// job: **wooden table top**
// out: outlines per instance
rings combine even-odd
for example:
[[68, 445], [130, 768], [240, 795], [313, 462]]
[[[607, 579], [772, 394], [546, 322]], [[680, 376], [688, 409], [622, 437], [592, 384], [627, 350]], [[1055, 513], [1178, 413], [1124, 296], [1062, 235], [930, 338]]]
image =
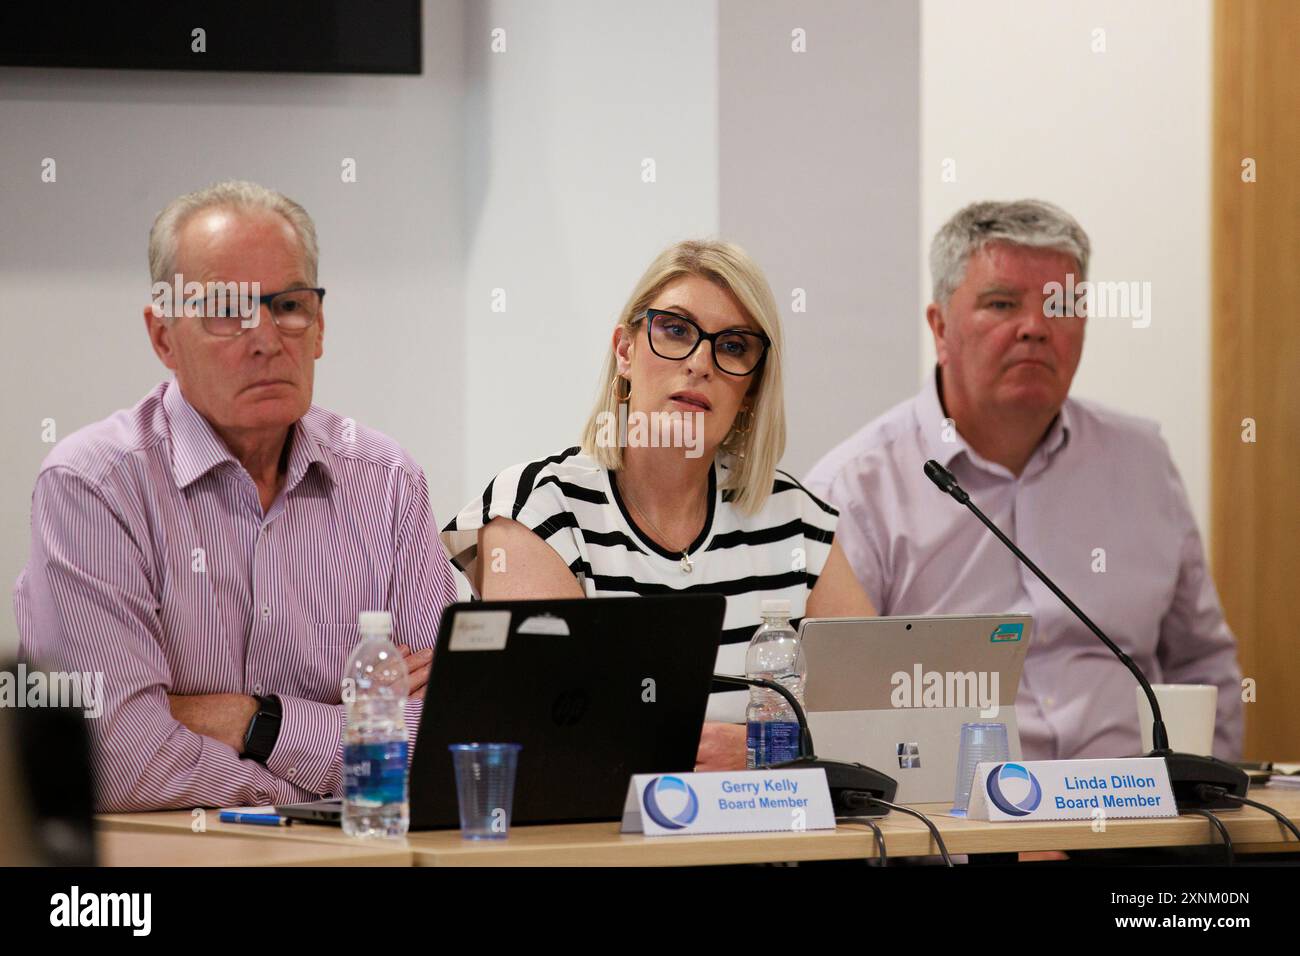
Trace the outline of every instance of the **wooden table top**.
[[[338, 827], [306, 824], [277, 828], [220, 823], [216, 811], [178, 811], [101, 815], [95, 819], [108, 865], [216, 865], [215, 857], [236, 865], [304, 865], [311, 846], [356, 852], [352, 860], [345, 854], [330, 858], [340, 865], [395, 862], [401, 856], [420, 866], [475, 866], [590, 865], [607, 866], [708, 865], [866, 858], [877, 855], [873, 834], [864, 822], [842, 822], [834, 831], [822, 831], [656, 837], [620, 833], [616, 822], [514, 827], [505, 841], [465, 841], [457, 830], [412, 832], [402, 841], [358, 841], [344, 835]], [[1093, 821], [994, 823], [951, 816], [946, 804], [919, 804], [914, 808], [933, 818], [951, 854], [966, 854], [1218, 844], [1220, 838], [1207, 819], [1197, 816], [1135, 820], [1106, 820], [1104, 830], [1094, 830]], [[1247, 807], [1219, 813], [1238, 852], [1300, 851], [1300, 842], [1262, 810]], [[896, 812], [878, 820], [889, 856], [931, 855], [938, 852], [929, 831], [914, 817]], [[139, 843], [140, 849], [132, 849], [127, 836], [182, 833], [213, 838], [212, 864], [206, 849], [188, 860], [180, 842]], [[1276, 808], [1293, 821], [1300, 821], [1300, 790], [1267, 787], [1251, 789], [1251, 798]], [[304, 855], [301, 860], [286, 858], [296, 853]], [[160, 862], [149, 863], [151, 851]]]
[[135, 830], [99, 828], [96, 834], [96, 850], [101, 865], [113, 867], [230, 866], [411, 866], [411, 852], [403, 847], [361, 843], [349, 846], [303, 841], [282, 841], [224, 834], [218, 837], [178, 830]]

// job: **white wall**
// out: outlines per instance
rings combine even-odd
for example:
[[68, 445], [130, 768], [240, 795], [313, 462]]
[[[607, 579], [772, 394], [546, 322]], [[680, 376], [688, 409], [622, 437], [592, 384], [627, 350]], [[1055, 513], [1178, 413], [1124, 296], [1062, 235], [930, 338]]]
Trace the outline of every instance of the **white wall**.
[[[765, 269], [782, 316], [786, 344], [785, 389], [788, 435], [783, 467], [799, 479], [833, 446], [915, 390], [914, 364], [920, 337], [917, 315], [919, 199], [919, 11], [912, 0], [836, 0], [811, 4], [790, 0], [723, 0], [721, 7], [720, 121], [721, 225], [724, 235], [744, 245]], [[794, 289], [804, 292], [804, 311], [793, 312]]]
[[[0, 222], [0, 319], [6, 339], [0, 354], [0, 440], [8, 453], [0, 479], [0, 578], [7, 592], [27, 558], [31, 485], [49, 446], [41, 441], [41, 420], [53, 417], [59, 437], [133, 403], [166, 374], [148, 346], [139, 314], [149, 295], [145, 241], [153, 216], [171, 197], [218, 179], [242, 176], [279, 189], [303, 203], [316, 220], [321, 246], [321, 283], [328, 288], [326, 354], [318, 369], [316, 400], [397, 437], [427, 470], [435, 515], [443, 523], [505, 465], [575, 444], [595, 390], [603, 344], [634, 281], [660, 248], [680, 238], [718, 232], [717, 5], [681, 0], [651, 7], [568, 0], [425, 0], [425, 73], [418, 77], [254, 75], [6, 69], [0, 77], [0, 174], [4, 185]], [[17, 644], [12, 611], [0, 613], [0, 654]], [[57, 159], [57, 183], [40, 183], [41, 159]], [[342, 158], [357, 159], [358, 183], [341, 183]], [[506, 289], [507, 312], [490, 311], [493, 288]], [[641, 182], [644, 158], [656, 160], [656, 182]], [[506, 52], [490, 52], [495, 28], [505, 29]]]
[[[316, 401], [398, 437], [427, 471], [438, 517], [461, 495], [459, 464], [464, 435], [462, 184], [462, 0], [427, 0], [423, 75], [397, 77], [178, 73], [3, 68], [0, 74], [0, 443], [0, 582], [5, 600], [0, 619], [0, 655], [15, 646], [17, 633], [8, 593], [28, 555], [30, 493], [40, 463], [51, 447], [41, 441], [42, 419], [54, 418], [60, 437], [133, 403], [168, 374], [149, 348], [140, 314], [150, 295], [145, 245], [151, 221], [168, 199], [216, 180], [241, 176], [280, 190], [303, 203], [316, 220], [321, 247], [321, 283], [328, 289], [326, 350], [317, 371]], [[357, 160], [357, 183], [341, 182], [343, 158]], [[57, 182], [41, 183], [41, 161], [56, 159]]]
[[[1091, 0], [1087, 3], [1049, 3], [1021, 0], [924, 0], [922, 16], [922, 257], [934, 232], [957, 208], [975, 199], [1036, 197], [1054, 201], [1076, 216], [1093, 239], [1092, 279], [1149, 281], [1152, 286], [1152, 322], [1143, 330], [1120, 318], [1091, 321], [1074, 393], [1159, 422], [1186, 484], [1201, 529], [1208, 522], [1209, 254], [1209, 156], [1211, 113], [1211, 25], [1209, 0]], [[943, 159], [956, 159], [957, 182], [940, 181]], [[933, 366], [933, 348], [927, 333], [921, 359], [923, 375]], [[1105, 53], [1091, 52], [1096, 27], [1105, 30]], [[925, 272], [923, 298], [929, 300], [929, 275]]]
[[[149, 296], [144, 244], [152, 217], [174, 195], [229, 175], [255, 179], [300, 199], [318, 220], [329, 326], [316, 400], [396, 436], [427, 469], [436, 516], [444, 522], [505, 465], [574, 444], [593, 397], [607, 336], [632, 284], [657, 250], [679, 238], [723, 233], [748, 245], [768, 272], [789, 329], [791, 439], [786, 462], [797, 474], [854, 426], [912, 392], [932, 356], [923, 325], [928, 237], [953, 210], [973, 198], [1039, 195], [1071, 208], [1093, 235], [1095, 277], [1153, 282], [1155, 313], [1151, 329], [1093, 322], [1076, 391], [1161, 421], [1203, 524], [1207, 495], [1209, 0], [1073, 4], [924, 2], [799, 4], [680, 0], [650, 6], [589, 0], [425, 0], [425, 72], [419, 78], [0, 70], [0, 359], [0, 581], [8, 588], [27, 557], [30, 488], [43, 455], [41, 420], [55, 418], [60, 436], [132, 403], [165, 375], [144, 338], [139, 312]], [[0, 612], [0, 654], [17, 639], [11, 611]], [[808, 53], [792, 60], [789, 29], [808, 30]], [[792, 287], [809, 289], [809, 313], [789, 314]], [[43, 157], [58, 160], [58, 183], [39, 182]], [[359, 182], [340, 182], [342, 158], [358, 160]], [[958, 160], [958, 182], [940, 182], [942, 158]], [[1090, 53], [1093, 27], [1106, 29], [1107, 53]], [[489, 49], [495, 28], [505, 29], [506, 52]], [[495, 288], [506, 290], [506, 312], [491, 311]], [[641, 181], [645, 158], [656, 161], [656, 182]], [[835, 408], [824, 411], [825, 382], [835, 382]]]
[[[553, 454], [576, 443], [595, 398], [601, 364], [620, 310], [638, 277], [662, 248], [679, 239], [717, 233], [718, 225], [717, 8], [713, 0], [675, 0], [650, 5], [579, 0], [494, 0], [469, 7], [466, 193], [467, 260], [465, 321], [466, 417], [460, 506], [481, 493], [493, 475], [512, 463]], [[505, 30], [506, 52], [492, 53], [488, 39], [495, 28]], [[642, 181], [642, 160], [655, 160], [655, 182]], [[505, 290], [505, 312], [492, 311], [493, 289]]]

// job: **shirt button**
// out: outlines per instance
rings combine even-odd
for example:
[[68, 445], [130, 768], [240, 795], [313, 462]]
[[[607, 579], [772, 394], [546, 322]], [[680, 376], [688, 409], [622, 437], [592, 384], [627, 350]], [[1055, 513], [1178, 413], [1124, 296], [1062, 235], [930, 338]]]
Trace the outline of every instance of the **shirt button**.
[[262, 610], [262, 616], [265, 618], [269, 617], [271, 612], [269, 605], [263, 605]]
[[297, 772], [297, 768], [289, 768], [286, 773], [287, 778], [292, 778], [296, 777]]
[[259, 683], [254, 685], [253, 690], [256, 695], [262, 695], [263, 686]]

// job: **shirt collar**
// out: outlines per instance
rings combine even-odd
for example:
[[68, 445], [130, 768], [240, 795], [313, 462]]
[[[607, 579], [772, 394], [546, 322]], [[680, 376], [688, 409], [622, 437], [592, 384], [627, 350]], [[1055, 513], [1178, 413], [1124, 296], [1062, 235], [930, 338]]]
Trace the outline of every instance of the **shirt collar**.
[[917, 421], [930, 457], [945, 468], [962, 451], [970, 451], [965, 441], [944, 411], [939, 396], [939, 369], [936, 365], [929, 379], [918, 397], [916, 408]]
[[1066, 445], [1070, 437], [1071, 423], [1071, 400], [1067, 398], [1056, 417], [1053, 421], [1044, 439], [1040, 444], [1038, 451], [1042, 452], [1049, 458]]
[[329, 481], [333, 483], [333, 464], [328, 443], [310, 419], [310, 412], [295, 423], [293, 438], [288, 465], [285, 489], [291, 490], [305, 477], [311, 465], [316, 464], [320, 473]]
[[184, 398], [178, 383], [174, 377], [167, 385], [163, 398], [163, 405], [169, 427], [173, 476], [178, 488], [184, 489], [209, 471], [224, 463], [237, 461], [206, 419]]
[[[186, 400], [174, 376], [167, 386], [163, 399], [164, 410], [169, 424], [173, 476], [178, 488], [184, 489], [211, 470], [227, 462], [242, 466], [212, 427], [211, 423]], [[285, 487], [286, 491], [291, 490], [306, 474], [312, 463], [317, 463], [324, 475], [332, 480], [331, 463], [326, 445], [305, 416], [294, 423]]]
[[[968, 459], [987, 468], [1001, 468], [985, 460], [967, 444], [954, 424], [949, 421], [940, 400], [939, 368], [936, 364], [927, 384], [923, 387], [916, 404], [916, 418], [931, 458], [946, 468], [961, 453], [965, 453]], [[1068, 442], [1071, 422], [1071, 400], [1067, 398], [1027, 465], [1024, 473], [1039, 471]]]

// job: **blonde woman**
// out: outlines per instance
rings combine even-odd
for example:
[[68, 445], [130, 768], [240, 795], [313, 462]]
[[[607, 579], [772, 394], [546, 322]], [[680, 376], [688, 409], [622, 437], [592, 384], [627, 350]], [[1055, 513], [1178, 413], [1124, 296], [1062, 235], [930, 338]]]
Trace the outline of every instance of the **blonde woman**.
[[[758, 266], [738, 246], [722, 241], [685, 241], [668, 248], [655, 259], [635, 287], [611, 336], [598, 400], [586, 425], [581, 446], [503, 470], [448, 526], [444, 534], [450, 552], [482, 599], [509, 599], [622, 596], [694, 591], [723, 593], [727, 603], [717, 665], [720, 672], [743, 673], [746, 645], [760, 621], [761, 600], [788, 598], [794, 618], [875, 614], [834, 537], [838, 513], [776, 467], [785, 444], [781, 329], [774, 298]], [[738, 769], [745, 765], [744, 691], [713, 694], [698, 756], [700, 770]]]

